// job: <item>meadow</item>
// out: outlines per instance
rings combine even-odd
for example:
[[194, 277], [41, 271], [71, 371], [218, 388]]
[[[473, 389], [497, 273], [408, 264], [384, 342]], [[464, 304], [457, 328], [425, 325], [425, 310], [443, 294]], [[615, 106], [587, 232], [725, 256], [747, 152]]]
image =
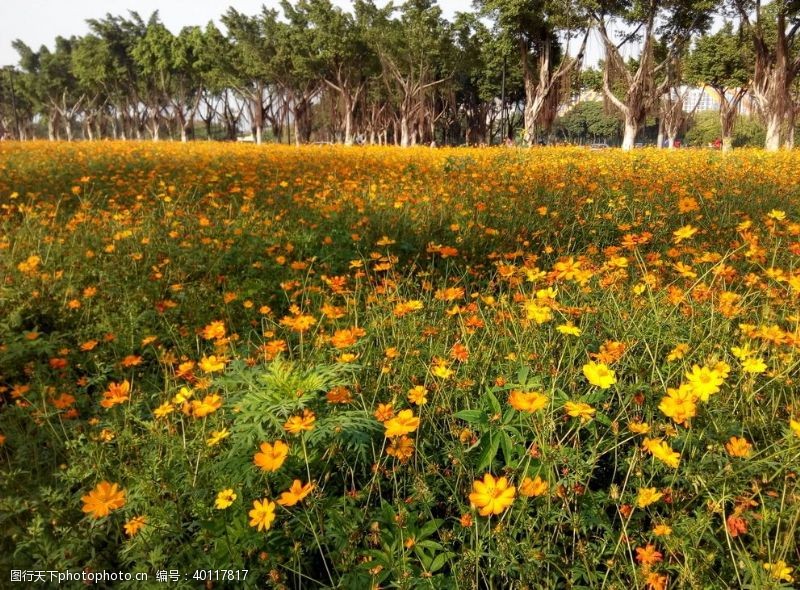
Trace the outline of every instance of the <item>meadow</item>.
[[[641, 150], [356, 148], [154, 143], [8, 143], [0, 144], [0, 561], [5, 581], [13, 569], [148, 572], [178, 570], [187, 576], [170, 587], [371, 588], [789, 588], [800, 579], [800, 401], [797, 386], [800, 362], [800, 152]], [[248, 571], [245, 581], [195, 572]]]

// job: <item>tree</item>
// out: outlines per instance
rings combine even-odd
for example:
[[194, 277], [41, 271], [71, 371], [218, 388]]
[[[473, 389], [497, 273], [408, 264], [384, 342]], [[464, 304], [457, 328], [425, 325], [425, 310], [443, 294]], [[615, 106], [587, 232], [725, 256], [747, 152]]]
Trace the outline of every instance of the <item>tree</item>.
[[[501, 35], [506, 36], [517, 45], [522, 68], [525, 93], [524, 122], [524, 140], [529, 146], [536, 141], [536, 124], [544, 119], [543, 127], [547, 128], [555, 115], [555, 110], [560, 99], [563, 83], [569, 80], [570, 73], [581, 64], [589, 34], [589, 24], [582, 4], [571, 0], [548, 2], [544, 0], [480, 0], [479, 4], [486, 13], [492, 16]], [[575, 36], [582, 37], [576, 56], [570, 57], [566, 48], [562, 46], [562, 39], [568, 42]]]
[[[784, 137], [788, 147], [793, 147], [794, 133], [784, 133], [784, 123], [787, 116], [793, 117], [794, 109], [789, 109], [791, 84], [800, 72], [800, 54], [794, 44], [800, 30], [800, 2], [796, 0], [775, 0], [764, 5], [758, 0], [732, 0], [733, 6], [740, 18], [744, 29], [752, 41], [755, 56], [752, 89], [766, 122], [766, 134], [765, 147], [769, 150], [778, 150]], [[789, 120], [788, 127], [793, 129], [793, 121]]]
[[719, 113], [723, 152], [732, 149], [734, 125], [742, 99], [746, 96], [753, 73], [753, 53], [748, 50], [749, 44], [742, 30], [735, 34], [731, 22], [726, 22], [720, 30], [714, 34], [701, 36], [696, 41], [687, 61], [687, 78], [692, 84], [711, 87], [718, 96], [720, 108]]
[[[710, 23], [714, 0], [601, 0], [593, 12], [593, 17], [605, 47], [603, 90], [608, 100], [620, 110], [624, 118], [623, 149], [633, 149], [639, 130], [644, 124], [648, 112], [656, 104], [672, 82], [673, 74], [668, 70], [675, 65], [675, 57], [681, 53], [693, 33], [706, 30]], [[633, 69], [622, 57], [621, 48], [637, 41], [642, 41], [641, 53]], [[611, 36], [610, 23], [613, 18], [620, 18], [629, 29], [618, 44]], [[658, 45], [669, 48], [663, 56], [657, 56]], [[614, 92], [617, 84], [622, 88], [621, 96]]]

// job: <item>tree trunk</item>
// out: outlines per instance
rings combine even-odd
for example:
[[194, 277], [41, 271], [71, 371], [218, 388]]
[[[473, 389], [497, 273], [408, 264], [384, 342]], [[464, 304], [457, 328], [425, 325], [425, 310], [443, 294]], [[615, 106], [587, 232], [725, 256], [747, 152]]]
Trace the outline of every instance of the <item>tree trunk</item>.
[[720, 118], [721, 130], [722, 152], [727, 153], [733, 149], [733, 133], [735, 122], [736, 108], [725, 108], [720, 104]]
[[405, 111], [401, 113], [400, 120], [400, 147], [410, 147], [410, 134], [409, 123], [407, 115]]
[[663, 116], [659, 118], [658, 130], [657, 139], [657, 149], [663, 149], [664, 133], [664, 120]]
[[55, 124], [54, 119], [51, 115], [48, 119], [48, 137], [49, 141], [56, 141]]
[[765, 147], [768, 151], [776, 151], [780, 149], [781, 145], [781, 129], [783, 121], [782, 113], [776, 109], [772, 109], [767, 115], [767, 121]]
[[626, 113], [624, 125], [624, 132], [622, 145], [622, 149], [627, 151], [633, 149], [635, 145], [635, 141], [638, 134], [640, 123], [638, 119]]

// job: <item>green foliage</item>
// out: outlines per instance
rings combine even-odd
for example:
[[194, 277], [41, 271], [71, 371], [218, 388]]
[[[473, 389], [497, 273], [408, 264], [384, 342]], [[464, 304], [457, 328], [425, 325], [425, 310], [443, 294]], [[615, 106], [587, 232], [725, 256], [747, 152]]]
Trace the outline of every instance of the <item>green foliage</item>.
[[[704, 112], [696, 114], [692, 123], [685, 135], [685, 141], [689, 146], [705, 147], [721, 137], [721, 127], [718, 112]], [[763, 125], [754, 117], [741, 116], [736, 119], [734, 130], [733, 141], [733, 147], [759, 147], [763, 145], [765, 138], [765, 130]]]

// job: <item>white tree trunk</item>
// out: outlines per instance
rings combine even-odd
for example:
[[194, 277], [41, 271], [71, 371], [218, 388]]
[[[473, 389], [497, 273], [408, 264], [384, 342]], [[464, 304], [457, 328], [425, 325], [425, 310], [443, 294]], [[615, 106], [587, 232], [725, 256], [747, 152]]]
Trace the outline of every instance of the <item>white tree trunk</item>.
[[630, 117], [626, 116], [625, 120], [622, 147], [623, 150], [632, 150], [635, 145], [635, 141], [638, 134], [639, 124], [636, 120]]
[[781, 134], [782, 118], [780, 113], [773, 111], [768, 114], [767, 121], [765, 148], [769, 151], [778, 151], [781, 146]]

